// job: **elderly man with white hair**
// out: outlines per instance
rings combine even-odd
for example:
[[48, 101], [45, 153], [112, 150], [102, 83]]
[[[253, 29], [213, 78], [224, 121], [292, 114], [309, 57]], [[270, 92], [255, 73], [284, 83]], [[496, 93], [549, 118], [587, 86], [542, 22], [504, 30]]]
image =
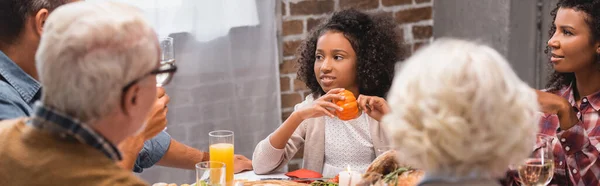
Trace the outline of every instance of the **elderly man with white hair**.
[[174, 73], [175, 68], [159, 69], [159, 47], [155, 33], [143, 19], [140, 11], [132, 6], [114, 3], [100, 3], [78, 2], [59, 7], [47, 20], [36, 57], [36, 65], [40, 81], [44, 89], [40, 101], [35, 104], [31, 118], [26, 119], [6, 120], [0, 123], [0, 185], [147, 185], [128, 170], [123, 169], [116, 164], [122, 157], [116, 145], [139, 132], [144, 128], [145, 121], [157, 96], [156, 81], [156, 74]]
[[[43, 89], [39, 82], [39, 78], [34, 58], [41, 39], [48, 16], [52, 14], [56, 8], [68, 3], [79, 1], [77, 0], [0, 0], [0, 39], [0, 120], [32, 116], [34, 103], [39, 100]], [[168, 110], [166, 106], [170, 99], [165, 93], [163, 88], [158, 88], [158, 98], [155, 102], [148, 118], [147, 127], [139, 134], [127, 139], [118, 146], [122, 153], [124, 159], [118, 163], [126, 169], [132, 169], [136, 172], [141, 172], [145, 169], [157, 164], [163, 166], [190, 169], [195, 169], [194, 164], [200, 161], [207, 161], [209, 157], [208, 153], [188, 146], [170, 137], [168, 133], [163, 130], [167, 124], [166, 115]], [[252, 162], [243, 156], [235, 155], [234, 168], [235, 172], [252, 169]], [[74, 29], [70, 33], [78, 32]]]
[[515, 74], [505, 59], [493, 49], [487, 46], [470, 42], [452, 39], [439, 39], [409, 58], [397, 73], [388, 96], [388, 102], [392, 111], [384, 117], [383, 122], [389, 129], [394, 148], [398, 150], [399, 159], [417, 168], [423, 169], [426, 173], [419, 185], [423, 186], [448, 185], [501, 185], [497, 180], [504, 176], [510, 164], [515, 164], [524, 160], [531, 152], [538, 128], [536, 117], [538, 106], [535, 92]]

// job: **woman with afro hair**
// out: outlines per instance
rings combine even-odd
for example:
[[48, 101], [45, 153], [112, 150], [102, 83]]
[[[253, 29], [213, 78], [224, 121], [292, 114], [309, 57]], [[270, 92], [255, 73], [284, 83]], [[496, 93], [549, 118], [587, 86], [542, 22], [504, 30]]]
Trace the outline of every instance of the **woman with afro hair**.
[[560, 0], [552, 14], [554, 21], [549, 32], [551, 38], [547, 43], [550, 60], [553, 70], [546, 91], [538, 91], [538, 99], [545, 114], [540, 124], [541, 132], [547, 134], [555, 136], [554, 160], [555, 168], [553, 182], [560, 185], [600, 185], [600, 51], [600, 0]]
[[[294, 111], [280, 127], [257, 145], [253, 157], [254, 171], [258, 174], [269, 174], [285, 166], [300, 148], [304, 147], [304, 155], [303, 168], [322, 173], [326, 177], [332, 177], [349, 167], [353, 170], [364, 172], [371, 162], [379, 155], [387, 150], [388, 142], [383, 128], [379, 123], [383, 115], [389, 113], [389, 107], [383, 98], [391, 87], [396, 62], [402, 60], [403, 52], [395, 30], [395, 24], [391, 18], [379, 15], [366, 14], [354, 9], [349, 9], [336, 12], [310, 32], [299, 48], [297, 56], [298, 70], [298, 78], [304, 82], [312, 93], [301, 103], [296, 105]], [[336, 115], [336, 110], [342, 111], [342, 108], [333, 102], [346, 99], [340, 93], [346, 90], [350, 91], [357, 99], [359, 114], [354, 119], [342, 120]]]

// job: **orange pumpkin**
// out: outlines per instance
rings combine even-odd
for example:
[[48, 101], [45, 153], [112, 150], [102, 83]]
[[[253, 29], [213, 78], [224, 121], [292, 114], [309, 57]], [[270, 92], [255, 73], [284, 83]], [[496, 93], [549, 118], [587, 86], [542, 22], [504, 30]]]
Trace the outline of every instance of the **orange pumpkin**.
[[359, 114], [358, 104], [355, 97], [354, 97], [353, 93], [347, 90], [345, 90], [342, 92], [338, 94], [341, 95], [345, 97], [345, 100], [341, 100], [337, 101], [336, 102], [337, 105], [343, 108], [343, 110], [342, 111], [336, 110], [336, 115], [342, 120], [350, 120], [356, 118]]

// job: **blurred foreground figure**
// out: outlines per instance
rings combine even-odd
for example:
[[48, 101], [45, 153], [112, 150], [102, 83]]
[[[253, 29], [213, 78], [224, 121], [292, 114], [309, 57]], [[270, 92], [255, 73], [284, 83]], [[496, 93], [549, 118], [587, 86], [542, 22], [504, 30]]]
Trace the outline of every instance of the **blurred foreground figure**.
[[425, 176], [418, 185], [422, 186], [453, 185], [472, 185], [485, 186], [500, 185], [497, 179], [504, 176], [510, 165], [522, 162], [531, 153], [538, 129], [536, 116], [538, 105], [535, 92], [522, 81], [511, 68], [506, 60], [496, 51], [488, 46], [460, 40], [441, 38], [421, 50], [408, 59], [395, 77], [388, 98], [391, 112], [383, 118], [383, 122], [389, 130], [389, 134], [394, 149], [397, 149], [398, 160], [425, 171]]

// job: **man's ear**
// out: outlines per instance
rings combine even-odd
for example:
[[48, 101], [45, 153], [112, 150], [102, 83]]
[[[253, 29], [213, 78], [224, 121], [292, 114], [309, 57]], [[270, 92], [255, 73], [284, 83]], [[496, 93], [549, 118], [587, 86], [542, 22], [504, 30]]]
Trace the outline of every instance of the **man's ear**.
[[37, 34], [41, 36], [41, 35], [43, 31], [43, 27], [49, 15], [49, 13], [48, 9], [42, 8], [35, 14], [35, 30]]
[[123, 93], [123, 110], [124, 108], [123, 112], [127, 115], [129, 115], [130, 111], [134, 109], [139, 103], [138, 99], [138, 95], [140, 90], [140, 87], [136, 84], [132, 85], [127, 91]]

